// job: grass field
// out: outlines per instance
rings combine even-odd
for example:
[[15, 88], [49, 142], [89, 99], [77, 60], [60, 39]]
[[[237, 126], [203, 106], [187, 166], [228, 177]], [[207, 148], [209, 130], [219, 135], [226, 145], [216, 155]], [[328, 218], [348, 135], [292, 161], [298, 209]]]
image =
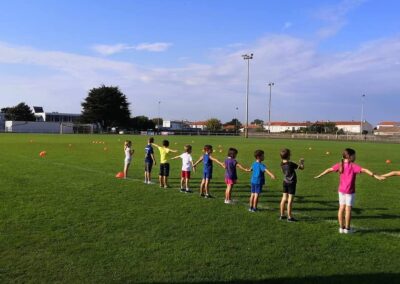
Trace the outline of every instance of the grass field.
[[[347, 146], [357, 149], [357, 163], [379, 174], [400, 169], [400, 146], [392, 144], [375, 144], [311, 141], [303, 141], [207, 137], [169, 137], [171, 148], [181, 150], [186, 143], [193, 144], [193, 159], [199, 158], [203, 144], [212, 144], [217, 151], [214, 156], [223, 161], [228, 147], [233, 146], [239, 150], [238, 161], [247, 166], [252, 164], [254, 150], [260, 148], [266, 152], [265, 163], [278, 178], [273, 181], [267, 178], [267, 189], [261, 196], [259, 213], [247, 212], [250, 174], [239, 172], [239, 182], [233, 192], [236, 205], [223, 204], [225, 187], [222, 168], [215, 167], [211, 189], [214, 199], [200, 198], [198, 194], [179, 193], [180, 160], [171, 161], [171, 189], [161, 189], [156, 185], [143, 185], [143, 160], [146, 137], [137, 136], [57, 135], [13, 135], [0, 134], [0, 221], [0, 282], [30, 282], [34, 283], [53, 282], [77, 283], [144, 282], [170, 283], [183, 282], [236, 282], [249, 283], [266, 281], [273, 283], [399, 283], [400, 279], [400, 190], [400, 178], [392, 178], [381, 182], [364, 175], [358, 176], [356, 202], [352, 223], [358, 232], [351, 235], [339, 234], [336, 218], [338, 177], [335, 173], [315, 181], [312, 177], [340, 160], [342, 150]], [[307, 169], [298, 172], [298, 189], [294, 207], [295, 216], [301, 221], [293, 223], [278, 220], [282, 178], [279, 165], [279, 151], [283, 146], [292, 149], [294, 161], [304, 156]], [[123, 139], [132, 139], [135, 152], [129, 180], [116, 179], [115, 174], [123, 168]], [[192, 188], [197, 190], [200, 181], [202, 166], [192, 179]], [[39, 157], [39, 151], [48, 151], [45, 158]], [[156, 142], [161, 143], [161, 137], [156, 137]], [[384, 163], [389, 158], [392, 164]], [[103, 140], [105, 144], [94, 143]], [[158, 174], [157, 166], [153, 173]]]

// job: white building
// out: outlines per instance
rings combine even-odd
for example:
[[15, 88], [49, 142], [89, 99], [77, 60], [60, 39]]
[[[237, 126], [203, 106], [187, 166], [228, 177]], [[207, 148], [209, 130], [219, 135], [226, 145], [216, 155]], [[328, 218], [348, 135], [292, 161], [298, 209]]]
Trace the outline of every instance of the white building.
[[346, 133], [351, 133], [358, 134], [362, 132], [363, 131], [367, 131], [369, 134], [373, 133], [373, 127], [371, 124], [364, 120], [362, 124], [362, 131], [361, 130], [361, 122], [359, 121], [338, 121], [334, 122], [336, 126], [339, 130], [341, 129]]
[[377, 130], [373, 133], [376, 135], [384, 135], [389, 136], [396, 135], [400, 135], [400, 122], [386, 121], [382, 122], [380, 122], [377, 126]]
[[206, 128], [206, 121], [198, 121], [194, 122], [190, 122], [189, 124], [190, 128], [202, 130], [205, 130]]
[[186, 121], [177, 121], [179, 120], [174, 121], [168, 120], [164, 120], [163, 123], [163, 128], [167, 128], [171, 130], [182, 130], [190, 128], [189, 123]]
[[301, 129], [301, 128], [305, 128], [311, 125], [311, 123], [309, 122], [271, 122], [270, 128], [268, 123], [263, 126], [265, 130], [270, 131], [270, 133], [281, 133], [286, 132], [297, 131]]
[[34, 112], [34, 114], [36, 118], [36, 121], [41, 122], [55, 122], [70, 123], [74, 123], [79, 121], [81, 115], [79, 114], [64, 113], [54, 112], [45, 112], [42, 107], [33, 106]]
[[72, 123], [48, 122], [21, 121], [5, 121], [5, 132], [22, 133], [43, 133], [66, 134], [70, 134], [74, 133], [73, 127]]

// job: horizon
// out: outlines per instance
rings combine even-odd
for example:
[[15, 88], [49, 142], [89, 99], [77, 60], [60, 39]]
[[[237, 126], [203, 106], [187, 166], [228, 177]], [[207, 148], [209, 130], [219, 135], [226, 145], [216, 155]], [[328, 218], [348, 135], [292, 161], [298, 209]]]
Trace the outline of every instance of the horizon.
[[0, 107], [11, 107], [23, 101], [30, 106], [41, 105], [46, 110], [64, 113], [81, 113], [81, 104], [90, 90], [103, 84], [120, 87], [130, 103], [132, 116], [161, 117], [165, 119], [199, 121], [214, 117], [226, 122], [235, 117], [244, 124], [247, 70], [247, 64], [240, 55], [255, 53], [250, 63], [249, 123], [255, 119], [268, 120], [269, 82], [274, 82], [272, 90], [271, 121], [361, 121], [362, 96], [365, 95], [364, 108], [364, 119], [373, 125], [385, 121], [399, 121], [398, 108], [400, 101], [400, 46], [399, 21], [400, 3], [394, 0], [380, 1], [353, 0], [293, 1], [163, 1], [159, 0], [139, 1], [59, 1], [41, 0], [34, 3], [18, 0], [4, 3], [0, 13], [3, 23], [0, 27]]

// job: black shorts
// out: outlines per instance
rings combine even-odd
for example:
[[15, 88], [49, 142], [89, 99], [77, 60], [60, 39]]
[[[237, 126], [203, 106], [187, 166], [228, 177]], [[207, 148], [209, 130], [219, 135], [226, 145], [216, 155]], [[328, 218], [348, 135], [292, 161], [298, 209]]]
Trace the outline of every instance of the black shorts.
[[151, 173], [153, 165], [153, 162], [149, 162], [145, 161], [145, 171]]
[[160, 171], [159, 176], [163, 176], [168, 177], [169, 175], [170, 167], [169, 163], [163, 163], [161, 164], [160, 165]]
[[292, 194], [290, 195], [295, 195], [296, 191], [296, 183], [292, 183], [290, 184], [283, 182], [283, 193]]

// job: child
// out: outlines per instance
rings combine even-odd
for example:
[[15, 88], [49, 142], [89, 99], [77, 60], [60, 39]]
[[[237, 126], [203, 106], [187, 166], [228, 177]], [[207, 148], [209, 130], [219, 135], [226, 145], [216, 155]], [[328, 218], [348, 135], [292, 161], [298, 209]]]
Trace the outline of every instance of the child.
[[228, 156], [225, 160], [224, 164], [225, 170], [225, 182], [227, 186], [225, 193], [225, 204], [231, 204], [233, 203], [231, 199], [231, 192], [233, 188], [234, 184], [236, 184], [237, 180], [237, 172], [236, 168], [238, 167], [240, 169], [244, 171], [250, 172], [251, 170], [245, 168], [235, 160], [238, 153], [237, 149], [233, 148], [229, 148], [228, 152]]
[[211, 145], [205, 145], [203, 149], [203, 155], [194, 163], [193, 167], [195, 168], [197, 164], [203, 161], [203, 177], [200, 186], [200, 196], [203, 197], [207, 198], [211, 198], [211, 196], [209, 192], [209, 185], [210, 181], [212, 178], [213, 165], [213, 161], [220, 165], [222, 167], [224, 167], [224, 164], [223, 164], [215, 158], [211, 156], [213, 151], [213, 149]]
[[167, 140], [163, 140], [162, 144], [164, 145], [162, 147], [158, 145], [153, 142], [152, 145], [153, 145], [158, 148], [158, 149], [160, 153], [160, 167], [159, 180], [160, 188], [169, 188], [168, 182], [168, 178], [170, 169], [170, 166], [168, 162], [168, 157], [170, 152], [175, 153], [179, 152], [177, 150], [173, 150], [169, 148], [169, 141]]
[[344, 234], [352, 233], [353, 231], [350, 226], [351, 218], [351, 210], [354, 204], [356, 175], [361, 173], [365, 173], [379, 180], [385, 179], [386, 178], [376, 175], [369, 170], [362, 167], [354, 163], [356, 159], [356, 152], [352, 149], [348, 148], [343, 151], [342, 157], [342, 161], [327, 169], [323, 172], [314, 178], [319, 178], [324, 175], [333, 172], [340, 172], [339, 193], [339, 202], [338, 219], [340, 227], [339, 229], [339, 233], [346, 233]]
[[261, 162], [264, 161], [264, 151], [260, 150], [257, 150], [253, 153], [256, 160], [251, 167], [252, 174], [251, 181], [251, 194], [249, 204], [250, 205], [249, 212], [256, 212], [258, 203], [259, 195], [262, 191], [262, 188], [265, 183], [265, 177], [264, 173], [266, 173], [272, 178], [270, 179], [275, 179], [275, 175], [267, 169], [267, 167]]
[[184, 147], [185, 153], [182, 154], [178, 156], [171, 158], [171, 160], [175, 159], [180, 158], [182, 159], [182, 163], [181, 182], [181, 187], [180, 192], [190, 193], [192, 192], [189, 187], [189, 184], [191, 169], [193, 166], [193, 162], [191, 154], [192, 152], [192, 146], [190, 145], [185, 145]]
[[283, 194], [282, 199], [280, 205], [280, 220], [286, 219], [285, 212], [286, 202], [287, 204], [287, 222], [294, 222], [298, 221], [292, 216], [292, 206], [294, 195], [295, 197], [297, 180], [296, 169], [304, 170], [304, 159], [301, 159], [298, 165], [290, 160], [291, 154], [291, 150], [284, 148], [286, 149], [281, 150], [280, 154], [281, 160], [282, 158], [281, 164], [281, 168], [284, 175], [283, 186]]
[[131, 149], [132, 143], [130, 140], [126, 140], [124, 143], [125, 160], [124, 161], [124, 179], [128, 178], [127, 177], [129, 168], [131, 163], [132, 157], [134, 151], [135, 150]]
[[386, 178], [387, 177], [397, 176], [400, 176], [400, 171], [394, 171], [387, 173], [381, 176], [384, 177]]
[[156, 161], [154, 155], [154, 151], [152, 145], [153, 142], [154, 144], [154, 139], [155, 138], [151, 137], [148, 139], [148, 143], [146, 147], [145, 148], [145, 161], [144, 159], [145, 164], [144, 183], [147, 184], [153, 184], [151, 180], [151, 173], [153, 165], [156, 165]]

